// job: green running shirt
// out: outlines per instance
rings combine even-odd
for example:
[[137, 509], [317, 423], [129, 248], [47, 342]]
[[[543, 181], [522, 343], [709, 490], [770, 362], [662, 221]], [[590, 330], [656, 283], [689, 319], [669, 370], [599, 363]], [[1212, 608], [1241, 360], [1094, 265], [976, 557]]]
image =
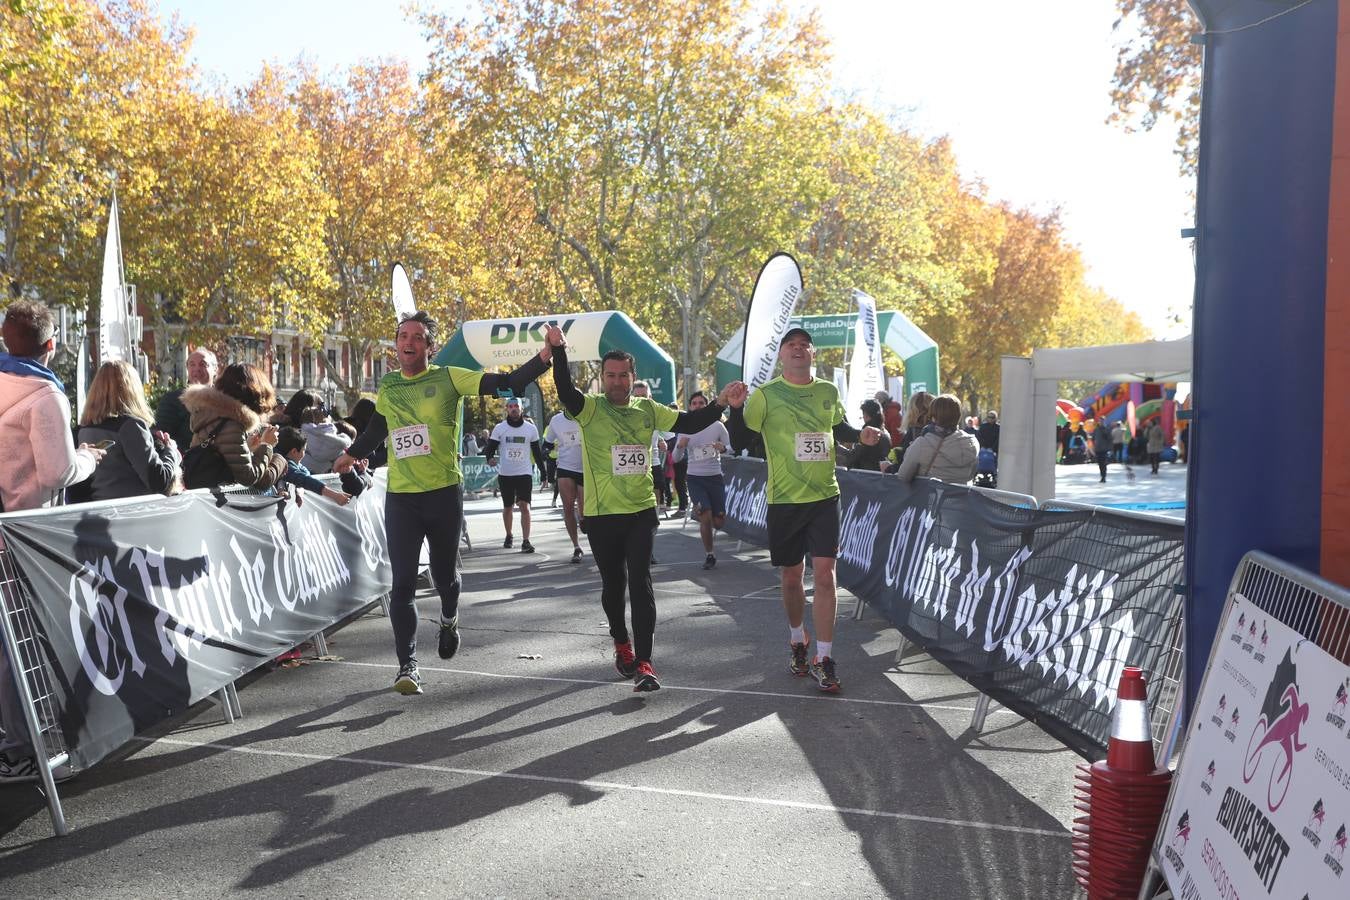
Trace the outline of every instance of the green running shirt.
[[386, 420], [388, 427], [388, 491], [395, 493], [428, 492], [461, 483], [462, 479], [459, 463], [461, 402], [463, 397], [478, 395], [483, 373], [465, 368], [430, 365], [426, 371], [410, 379], [398, 371], [386, 374], [380, 382], [375, 408]]
[[658, 431], [670, 431], [678, 416], [677, 411], [646, 398], [631, 398], [627, 406], [615, 406], [602, 394], [584, 395], [582, 410], [574, 417], [582, 432], [584, 495], [584, 516], [637, 513], [656, 506], [651, 470], [653, 434]]
[[794, 385], [780, 376], [768, 382], [751, 394], [743, 407], [746, 425], [763, 436], [768, 467], [767, 503], [776, 504], [817, 502], [838, 496], [840, 491], [835, 473], [835, 444], [832, 431], [834, 425], [846, 419], [835, 384], [817, 378], [807, 385]]

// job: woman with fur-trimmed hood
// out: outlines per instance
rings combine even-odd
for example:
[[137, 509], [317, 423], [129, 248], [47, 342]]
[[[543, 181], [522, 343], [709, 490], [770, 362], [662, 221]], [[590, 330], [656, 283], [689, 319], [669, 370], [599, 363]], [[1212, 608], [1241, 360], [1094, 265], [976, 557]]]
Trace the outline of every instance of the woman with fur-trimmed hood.
[[[189, 488], [237, 483], [255, 489], [266, 489], [279, 482], [287, 470], [285, 458], [273, 452], [278, 437], [276, 426], [265, 423], [264, 416], [275, 404], [275, 392], [266, 374], [256, 367], [243, 364], [233, 364], [224, 368], [213, 384], [190, 387], [183, 393], [182, 402], [189, 412], [192, 434], [192, 447], [213, 446], [222, 458], [232, 478], [225, 479], [223, 466], [212, 485], [188, 482]], [[185, 460], [185, 478], [191, 479]]]

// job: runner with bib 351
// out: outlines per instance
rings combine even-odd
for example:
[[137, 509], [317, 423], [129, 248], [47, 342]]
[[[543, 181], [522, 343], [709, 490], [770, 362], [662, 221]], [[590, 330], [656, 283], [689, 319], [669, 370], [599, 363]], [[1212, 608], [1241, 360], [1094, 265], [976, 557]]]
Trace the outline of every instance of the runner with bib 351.
[[[784, 372], [752, 393], [743, 405], [735, 402], [727, 424], [737, 446], [747, 446], [753, 430], [763, 436], [768, 472], [767, 521], [771, 563], [780, 568], [782, 596], [790, 630], [790, 672], [797, 676], [812, 675], [822, 691], [837, 692], [840, 688], [832, 648], [836, 608], [835, 560], [838, 552], [840, 524], [839, 487], [835, 472], [835, 441], [876, 444], [881, 431], [868, 425], [859, 431], [848, 425], [834, 384], [811, 376], [815, 353], [811, 336], [804, 328], [791, 328], [781, 340], [779, 356]], [[809, 637], [805, 631], [804, 557], [808, 551], [812, 555], [814, 590], [813, 617], [816, 634], [816, 655], [808, 664]]]

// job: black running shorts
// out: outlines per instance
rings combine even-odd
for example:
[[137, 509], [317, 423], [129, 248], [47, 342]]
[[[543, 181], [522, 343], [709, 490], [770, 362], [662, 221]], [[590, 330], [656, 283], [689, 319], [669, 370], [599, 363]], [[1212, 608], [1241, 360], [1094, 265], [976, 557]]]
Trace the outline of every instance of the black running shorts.
[[499, 490], [504, 507], [510, 507], [518, 503], [530, 504], [533, 490], [533, 481], [531, 475], [509, 476], [498, 475]]
[[839, 497], [826, 500], [795, 504], [768, 504], [767, 515], [768, 539], [772, 566], [792, 567], [801, 563], [808, 552], [814, 557], [835, 558], [838, 552], [840, 525]]
[[556, 474], [558, 478], [567, 478], [572, 480], [579, 486], [584, 486], [583, 474], [578, 471], [565, 469], [560, 467], [557, 470]]

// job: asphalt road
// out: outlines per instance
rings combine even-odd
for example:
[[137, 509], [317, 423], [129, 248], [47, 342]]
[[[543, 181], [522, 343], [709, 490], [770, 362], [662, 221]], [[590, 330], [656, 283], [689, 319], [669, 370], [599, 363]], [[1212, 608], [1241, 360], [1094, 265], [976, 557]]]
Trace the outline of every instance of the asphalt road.
[[981, 735], [967, 730], [976, 693], [918, 650], [895, 667], [898, 633], [870, 610], [857, 622], [845, 594], [835, 646], [844, 692], [830, 697], [787, 673], [786, 627], [766, 552], [723, 541], [716, 570], [705, 573], [695, 528], [666, 522], [657, 539], [658, 628], [654, 663], [665, 687], [639, 696], [614, 673], [593, 564], [573, 566], [558, 511], [536, 511], [533, 555], [503, 549], [499, 505], [491, 497], [467, 504], [474, 549], [464, 557], [463, 650], [449, 663], [435, 657], [434, 598], [420, 601], [424, 696], [402, 697], [390, 690], [396, 667], [388, 621], [374, 612], [329, 635], [335, 660], [255, 673], [239, 689], [245, 718], [229, 726], [208, 702], [61, 788], [71, 835], [54, 839], [43, 800], [32, 786], [0, 788], [0, 897], [426, 896], [585, 897], [619, 893], [659, 897], [748, 896], [1074, 897], [1068, 833], [1075, 756], [1027, 722], [995, 706]]

